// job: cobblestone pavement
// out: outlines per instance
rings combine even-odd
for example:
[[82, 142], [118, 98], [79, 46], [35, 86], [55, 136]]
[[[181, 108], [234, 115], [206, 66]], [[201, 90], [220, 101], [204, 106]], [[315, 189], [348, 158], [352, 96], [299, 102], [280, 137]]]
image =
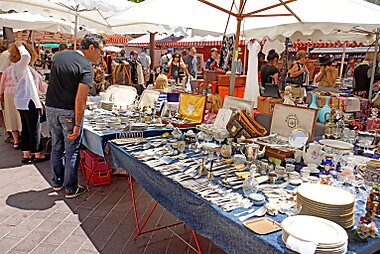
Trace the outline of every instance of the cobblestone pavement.
[[[113, 177], [110, 185], [99, 187], [92, 187], [89, 192], [82, 196], [71, 200], [65, 199], [63, 190], [56, 194], [51, 188], [50, 181], [51, 175], [48, 162], [32, 165], [20, 165], [21, 152], [13, 150], [11, 145], [2, 141], [3, 137], [1, 135], [0, 153], [0, 254], [5, 253], [13, 254], [30, 253], [46, 254], [55, 253], [61, 254], [124, 253], [132, 254], [145, 253], [173, 253], [196, 253], [180, 240], [171, 232], [167, 230], [146, 234], [134, 241], [135, 228], [131, 197], [127, 179]], [[176, 222], [176, 218], [159, 206], [146, 226], [147, 229]], [[138, 210], [139, 214], [147, 214], [154, 201], [139, 185], [135, 183], [136, 198], [139, 202]], [[219, 249], [207, 239], [199, 236], [201, 246], [204, 253], [220, 254], [224, 252]], [[189, 228], [179, 225], [172, 229], [185, 240], [196, 246]], [[79, 176], [83, 175], [80, 171]]]

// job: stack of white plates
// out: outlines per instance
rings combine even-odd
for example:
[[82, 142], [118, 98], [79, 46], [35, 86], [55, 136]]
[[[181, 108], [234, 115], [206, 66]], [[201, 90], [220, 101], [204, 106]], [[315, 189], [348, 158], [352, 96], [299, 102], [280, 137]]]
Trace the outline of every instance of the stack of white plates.
[[282, 224], [283, 232], [282, 239], [286, 245], [289, 236], [291, 236], [298, 240], [302, 242], [312, 242], [318, 245], [315, 253], [328, 254], [326, 253], [333, 254], [345, 253], [347, 250], [348, 236], [346, 232], [342, 227], [335, 223], [331, 221], [321, 218], [312, 216], [302, 215], [295, 215], [287, 218], [283, 220]]
[[302, 209], [301, 210], [300, 214], [307, 215], [316, 216], [330, 220], [335, 222], [344, 228], [348, 228], [354, 225], [354, 212], [355, 196], [349, 192], [339, 188], [327, 185], [317, 184], [304, 184], [297, 188], [297, 207]]
[[115, 102], [107, 101], [101, 101], [100, 105], [102, 109], [107, 110], [112, 110], [114, 103]]

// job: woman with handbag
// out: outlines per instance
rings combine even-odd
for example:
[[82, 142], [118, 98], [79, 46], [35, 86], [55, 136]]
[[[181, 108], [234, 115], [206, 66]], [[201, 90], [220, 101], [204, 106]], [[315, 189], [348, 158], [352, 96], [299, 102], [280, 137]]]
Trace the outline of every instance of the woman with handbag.
[[183, 61], [180, 54], [179, 53], [175, 53], [173, 56], [173, 57], [169, 62], [169, 69], [168, 78], [176, 80], [176, 82], [180, 83], [181, 76], [180, 75], [180, 74], [182, 70], [187, 74], [185, 75], [190, 76], [187, 67]]
[[297, 52], [296, 56], [296, 60], [295, 62], [289, 71], [288, 76], [286, 80], [286, 83], [294, 84], [297, 85], [302, 86], [304, 83], [307, 87], [308, 84], [309, 72], [305, 64], [307, 57], [307, 53], [305, 50], [301, 50]]
[[40, 75], [35, 75], [35, 73], [29, 65], [31, 65], [36, 61], [37, 56], [34, 50], [30, 45], [21, 42], [17, 42], [10, 45], [11, 61], [16, 63], [10, 67], [16, 81], [14, 100], [15, 105], [20, 114], [22, 126], [21, 139], [20, 147], [23, 154], [21, 163], [28, 163], [32, 162], [31, 154], [35, 154], [34, 162], [41, 162], [47, 160], [42, 152], [42, 147], [40, 141], [40, 115], [42, 114], [43, 108], [42, 103], [40, 102], [38, 90], [42, 92], [46, 92]]

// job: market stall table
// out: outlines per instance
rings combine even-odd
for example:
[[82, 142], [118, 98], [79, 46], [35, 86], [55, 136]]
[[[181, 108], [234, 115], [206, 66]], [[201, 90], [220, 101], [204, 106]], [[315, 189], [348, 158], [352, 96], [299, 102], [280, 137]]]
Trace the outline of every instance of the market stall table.
[[[226, 212], [217, 206], [205, 200], [195, 193], [190, 190], [185, 188], [177, 182], [169, 178], [135, 158], [121, 147], [109, 142], [111, 162], [113, 168], [121, 167], [127, 170], [134, 179], [163, 207], [179, 219], [199, 233], [211, 240], [218, 246], [229, 253], [271, 253], [294, 253], [286, 248], [281, 238], [282, 232], [280, 231], [266, 235], [259, 235], [254, 233], [245, 227], [234, 214], [243, 211], [243, 209], [237, 209], [230, 212]], [[367, 242], [358, 242], [350, 241], [348, 248], [350, 253], [372, 253], [380, 250], [380, 238], [370, 239]], [[355, 212], [355, 221], [357, 222], [360, 216], [365, 213], [364, 209], [365, 205], [363, 201]], [[287, 216], [280, 214], [275, 217], [268, 216], [276, 221], [280, 222]], [[379, 219], [374, 219], [378, 227], [380, 224]]]

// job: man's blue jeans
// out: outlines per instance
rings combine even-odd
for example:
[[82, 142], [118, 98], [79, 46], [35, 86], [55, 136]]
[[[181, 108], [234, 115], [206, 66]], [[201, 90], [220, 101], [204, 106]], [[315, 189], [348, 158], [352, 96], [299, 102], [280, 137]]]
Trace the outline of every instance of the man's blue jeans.
[[46, 111], [48, 124], [51, 133], [52, 143], [51, 159], [50, 162], [53, 173], [53, 181], [55, 185], [62, 185], [70, 192], [76, 192], [78, 185], [77, 175], [79, 160], [79, 153], [81, 141], [81, 135], [75, 140], [68, 140], [67, 135], [72, 133], [75, 123], [75, 115], [74, 110], [58, 109], [59, 108], [46, 107]]

